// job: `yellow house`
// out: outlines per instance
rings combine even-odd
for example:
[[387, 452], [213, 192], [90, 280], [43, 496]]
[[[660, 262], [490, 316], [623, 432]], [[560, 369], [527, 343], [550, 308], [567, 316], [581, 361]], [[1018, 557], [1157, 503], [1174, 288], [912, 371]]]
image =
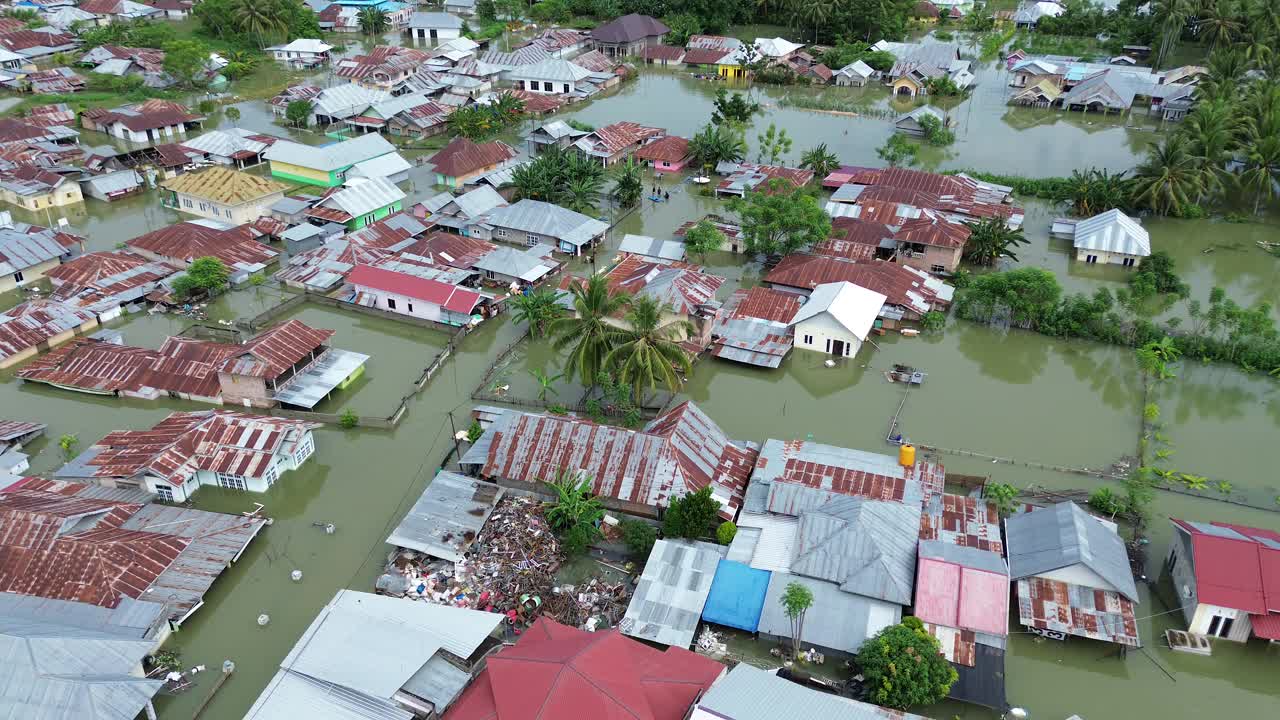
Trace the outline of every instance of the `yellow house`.
[[83, 249], [83, 238], [71, 234], [23, 223], [16, 223], [6, 227], [0, 227], [0, 293], [7, 292], [42, 279], [47, 272]]
[[28, 210], [37, 210], [76, 204], [84, 202], [79, 184], [55, 173], [30, 165], [22, 164], [0, 172], [0, 199], [9, 204]]
[[914, 97], [921, 94], [925, 94], [927, 90], [922, 80], [914, 74], [908, 74], [900, 77], [892, 83], [891, 87], [893, 96], [907, 96]]
[[[748, 74], [748, 69], [734, 62], [723, 63], [717, 64], [717, 73], [721, 78], [732, 80], [745, 79]], [[730, 60], [731, 56], [727, 56], [724, 60]]]
[[283, 198], [288, 186], [278, 181], [219, 166], [215, 166], [202, 171], [186, 173], [162, 182], [162, 203], [181, 212], [219, 220], [236, 225], [248, 223], [269, 214], [269, 208]]

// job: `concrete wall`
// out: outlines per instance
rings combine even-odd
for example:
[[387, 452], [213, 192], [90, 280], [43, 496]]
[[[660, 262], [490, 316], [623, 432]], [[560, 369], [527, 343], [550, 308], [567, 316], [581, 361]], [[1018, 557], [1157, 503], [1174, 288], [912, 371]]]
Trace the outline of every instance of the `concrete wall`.
[[1191, 539], [1189, 534], [1174, 525], [1174, 535], [1169, 556], [1166, 557], [1165, 568], [1169, 571], [1176, 599], [1181, 605], [1185, 621], [1190, 625], [1193, 621], [1198, 603], [1198, 593], [1194, 573], [1194, 563], [1190, 548]]
[[339, 173], [323, 171], [283, 162], [276, 160], [270, 160], [271, 172], [273, 176], [287, 180], [326, 187], [333, 187], [341, 184], [342, 180], [338, 177]]
[[242, 375], [237, 375], [219, 372], [218, 376], [224, 403], [228, 405], [241, 405], [245, 407], [258, 407], [263, 408], [272, 407], [278, 404], [271, 396], [264, 378]]
[[108, 134], [118, 138], [140, 143], [147, 143], [168, 138], [187, 135], [185, 125], [179, 124], [143, 131], [132, 131], [119, 122], [117, 122], [108, 127]]
[[250, 202], [236, 205], [227, 205], [187, 194], [173, 193], [180, 212], [239, 225], [252, 222], [262, 216], [268, 214], [268, 208], [284, 197], [283, 190]]
[[829, 313], [823, 313], [796, 325], [794, 331], [796, 348], [831, 354], [830, 345], [837, 341], [845, 343], [843, 357], [851, 357], [856, 356], [863, 342], [834, 320]]
[[9, 204], [28, 210], [36, 210], [46, 208], [67, 206], [83, 202], [82, 190], [77, 182], [65, 181], [57, 188], [46, 193], [33, 195], [20, 195], [9, 190], [0, 190], [0, 199]]
[[[1248, 613], [1244, 611], [1212, 605], [1207, 603], [1202, 603], [1197, 606], [1192, 619], [1188, 627], [1188, 632], [1236, 642], [1246, 642], [1253, 631]], [[1232, 623], [1229, 633], [1225, 635], [1217, 634], [1211, 635], [1209, 631], [1215, 617], [1219, 618], [1219, 634], [1222, 620], [1231, 619]]]
[[903, 265], [930, 272], [940, 272], [934, 266], [943, 268], [942, 272], [954, 272], [959, 266], [963, 248], [943, 248], [931, 246], [925, 246], [924, 253], [900, 252], [898, 258]]
[[576, 82], [563, 82], [545, 81], [530, 79], [512, 78], [516, 88], [539, 94], [551, 94], [555, 95], [572, 93], [576, 88]]
[[1098, 264], [1110, 264], [1125, 265], [1127, 259], [1132, 261], [1131, 267], [1137, 267], [1141, 262], [1141, 257], [1119, 253], [1111, 253], [1095, 250], [1090, 250], [1082, 248], [1076, 248], [1076, 260], [1080, 262], [1090, 262], [1089, 257], [1094, 257], [1094, 262]]
[[453, 28], [409, 28], [412, 38], [417, 41], [444, 41], [458, 38], [461, 30]]
[[[39, 264], [26, 268], [12, 275], [0, 276], [0, 293], [7, 292], [42, 279], [47, 272], [61, 264], [60, 258], [55, 258]], [[22, 281], [17, 281], [18, 275], [22, 275]]]

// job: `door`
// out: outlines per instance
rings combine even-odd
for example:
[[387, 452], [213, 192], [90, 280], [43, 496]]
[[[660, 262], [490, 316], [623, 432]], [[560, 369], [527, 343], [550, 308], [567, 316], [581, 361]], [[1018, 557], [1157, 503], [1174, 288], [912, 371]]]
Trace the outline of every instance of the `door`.
[[831, 354], [838, 356], [845, 356], [845, 341], [832, 340]]

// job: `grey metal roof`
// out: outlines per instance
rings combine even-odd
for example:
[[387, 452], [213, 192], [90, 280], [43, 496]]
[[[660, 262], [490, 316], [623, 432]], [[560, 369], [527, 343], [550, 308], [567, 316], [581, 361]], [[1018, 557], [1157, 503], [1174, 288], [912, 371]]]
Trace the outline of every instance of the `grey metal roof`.
[[526, 282], [536, 282], [554, 270], [554, 266], [543, 260], [548, 254], [538, 248], [548, 248], [544, 243], [537, 246], [523, 250], [504, 246], [501, 246], [477, 260], [473, 266], [476, 270], [493, 272], [503, 275], [518, 278]]
[[745, 562], [754, 568], [780, 572], [790, 572], [792, 560], [795, 554], [796, 536], [799, 520], [794, 517], [769, 513], [753, 513], [744, 509], [739, 516], [738, 523], [739, 531], [730, 547], [731, 559], [737, 559], [741, 555], [747, 555]]
[[286, 196], [272, 205], [269, 210], [273, 212], [277, 212], [288, 215], [300, 213], [311, 207], [313, 201]]
[[0, 614], [0, 717], [9, 720], [71, 720], [75, 718], [92, 718], [96, 720], [135, 720], [162, 685], [162, 681], [144, 679], [133, 674], [153, 645], [153, 641], [133, 638], [104, 629], [93, 630], [50, 621], [23, 619]]
[[462, 658], [469, 657], [503, 620], [498, 614], [341, 589], [330, 602], [319, 614], [281, 663], [282, 668], [352, 689], [375, 698], [389, 699], [441, 648]]
[[981, 570], [1007, 576], [1009, 571], [1007, 563], [1000, 554], [986, 550], [964, 546], [940, 540], [921, 540], [918, 546], [917, 555], [919, 559], [935, 559], [956, 564], [963, 567]]
[[49, 261], [74, 251], [64, 246], [55, 239], [55, 233], [50, 230], [32, 233], [28, 233], [9, 227], [0, 227], [0, 275], [10, 275], [21, 270]]
[[619, 247], [619, 251], [630, 253], [652, 258], [667, 260], [682, 260], [686, 255], [685, 244], [680, 240], [658, 240], [652, 237], [632, 234], [627, 233]]
[[421, 552], [431, 556], [457, 562], [462, 557], [481, 530], [505, 491], [495, 484], [479, 481], [453, 472], [443, 471], [435, 476], [414, 505], [387, 539], [388, 544]]
[[348, 177], [385, 178], [392, 178], [406, 173], [412, 169], [412, 165], [398, 153], [390, 153], [365, 160], [355, 164], [348, 173]]
[[426, 664], [405, 683], [402, 690], [431, 703], [437, 715], [442, 715], [445, 711], [461, 693], [471, 679], [470, 673], [454, 665], [438, 653], [430, 659]]
[[[773, 512], [797, 515], [804, 511], [818, 508], [834, 498], [845, 497], [834, 487], [836, 475], [850, 471], [903, 479], [901, 503], [919, 506], [923, 500], [923, 488], [917, 480], [904, 478], [904, 470], [893, 456], [812, 442], [786, 442], [770, 438], [763, 446], [745, 499], [744, 510], [755, 513]], [[806, 466], [809, 474], [822, 469], [830, 474], [823, 477], [819, 488], [785, 480], [789, 467]]]
[[1117, 209], [1112, 209], [1076, 223], [1074, 233], [1074, 247], [1077, 248], [1145, 257], [1151, 254], [1149, 234], [1136, 220]]
[[245, 151], [259, 154], [267, 149], [268, 144], [248, 137], [252, 132], [239, 128], [234, 128], [227, 130], [214, 130], [182, 142], [183, 146], [218, 157], [230, 158], [237, 153]]
[[143, 181], [141, 176], [135, 170], [126, 169], [85, 178], [84, 182], [90, 185], [99, 192], [106, 194], [129, 190], [139, 187]]
[[136, 600], [127, 596], [121, 596], [120, 601], [115, 608], [104, 607], [87, 603], [6, 592], [0, 592], [0, 617], [57, 624], [71, 628], [102, 631], [124, 638], [152, 640], [160, 626], [167, 620], [164, 604]]
[[277, 388], [272, 396], [279, 402], [310, 409], [321, 401], [369, 360], [370, 356], [355, 352], [331, 347], [323, 355], [304, 370], [290, 377], [286, 384]]
[[327, 207], [337, 208], [354, 217], [359, 217], [401, 201], [406, 197], [406, 193], [386, 178], [376, 177], [374, 178], [363, 178], [361, 182], [349, 181], [345, 187], [327, 198], [322, 204]]
[[542, 134], [553, 140], [558, 140], [565, 137], [576, 138], [589, 134], [589, 131], [579, 130], [573, 127], [563, 120], [553, 120], [540, 126], [530, 133], [531, 137], [538, 134]]
[[831, 720], [928, 720], [922, 716], [888, 709], [811, 689], [779, 677], [775, 673], [757, 668], [747, 663], [740, 663], [705, 693], [697, 702], [697, 707], [724, 720], [777, 720], [781, 718], [797, 718]]
[[1016, 580], [1046, 573], [1076, 564], [1082, 564], [1092, 570], [1130, 600], [1137, 602], [1137, 592], [1124, 543], [1119, 535], [1074, 503], [1067, 502], [1010, 517], [1006, 521], [1006, 542], [1012, 579]]
[[377, 699], [338, 685], [286, 670], [279, 670], [245, 716], [244, 720], [297, 720], [302, 717], [308, 720], [413, 720], [414, 715], [390, 700]]
[[794, 573], [838, 583], [843, 591], [909, 606], [912, 602], [921, 511], [919, 507], [891, 501], [868, 500], [854, 497], [841, 497], [832, 500], [818, 510], [803, 513], [800, 517], [792, 569]]
[[[264, 157], [269, 160], [276, 160], [286, 163], [323, 171], [337, 170], [388, 153], [395, 152], [395, 148], [378, 133], [370, 133], [347, 140], [323, 146], [310, 146], [286, 140], [278, 141], [265, 151]], [[354, 112], [361, 110], [373, 101], [371, 100]]]
[[813, 604], [807, 613], [801, 639], [806, 646], [812, 645], [848, 653], [856, 653], [863, 643], [882, 629], [901, 621], [902, 609], [899, 605], [845, 592], [834, 583], [776, 571], [771, 576], [758, 628], [759, 632], [783, 638], [791, 638], [790, 622], [781, 604], [781, 598], [788, 583], [796, 582], [808, 588], [814, 596]]
[[592, 72], [576, 64], [560, 58], [549, 58], [535, 64], [522, 66], [510, 72], [511, 79], [573, 83], [591, 76]]
[[725, 556], [727, 550], [724, 546], [698, 541], [658, 540], [654, 545], [620, 627], [621, 631], [627, 635], [668, 645], [686, 648], [691, 644], [709, 592], [719, 560]]
[[447, 191], [438, 193], [429, 197], [421, 203], [429, 212], [434, 213], [439, 211], [455, 199], [453, 195]]
[[285, 240], [292, 242], [301, 242], [306, 241], [323, 234], [323, 230], [319, 227], [307, 223], [304, 223], [291, 227], [282, 233], [280, 237]]
[[451, 200], [466, 218], [475, 218], [495, 208], [506, 204], [507, 200], [500, 195], [494, 188], [488, 185], [482, 185]]
[[527, 199], [523, 199], [512, 205], [496, 208], [488, 214], [486, 222], [496, 227], [514, 229], [564, 241], [576, 246], [587, 244], [591, 239], [604, 233], [608, 228], [607, 223], [550, 203]]

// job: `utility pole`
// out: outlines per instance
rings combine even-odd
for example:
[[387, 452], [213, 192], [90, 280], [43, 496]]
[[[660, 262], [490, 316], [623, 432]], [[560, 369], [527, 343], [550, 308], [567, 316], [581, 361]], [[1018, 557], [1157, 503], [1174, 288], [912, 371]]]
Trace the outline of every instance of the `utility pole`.
[[461, 455], [458, 439], [458, 433], [454, 421], [452, 410], [447, 412], [452, 432], [452, 436], [455, 450], [455, 453], [460, 461]]

